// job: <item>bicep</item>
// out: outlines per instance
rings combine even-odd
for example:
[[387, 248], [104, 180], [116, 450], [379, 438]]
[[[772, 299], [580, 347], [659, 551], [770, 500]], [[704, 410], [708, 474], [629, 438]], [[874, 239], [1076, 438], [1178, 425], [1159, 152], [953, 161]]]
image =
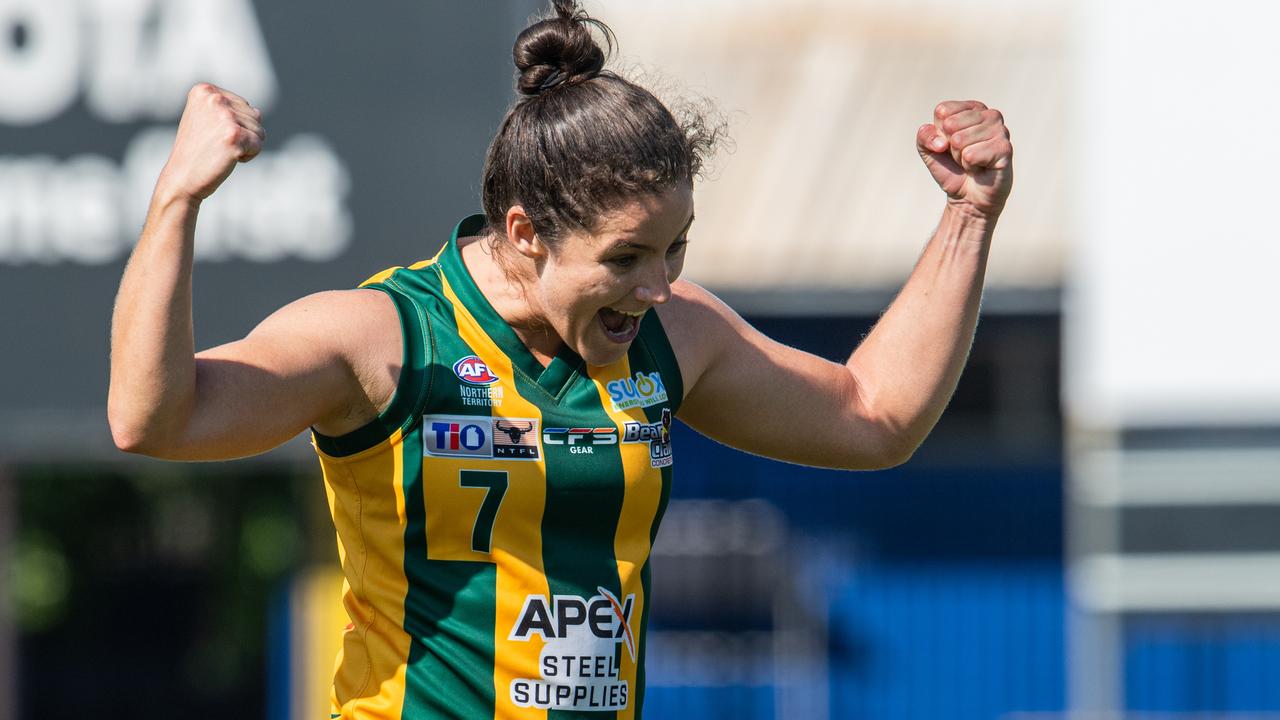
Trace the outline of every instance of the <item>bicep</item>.
[[683, 367], [688, 357], [693, 377], [686, 378], [687, 391], [678, 417], [700, 432], [727, 445], [763, 456], [808, 465], [870, 470], [891, 464], [893, 433], [875, 414], [863, 388], [850, 368], [775, 341], [764, 335], [703, 289], [694, 287], [680, 301], [685, 304], [676, 321], [684, 330], [674, 333], [673, 344]]
[[[172, 459], [202, 460], [241, 457], [260, 453], [286, 442], [311, 426], [353, 413], [352, 405], [369, 402], [357, 372], [359, 358], [352, 358], [350, 333], [360, 331], [362, 323], [352, 323], [352, 301], [344, 292], [311, 295], [276, 311], [243, 339], [196, 353], [196, 399], [186, 426], [165, 454]], [[371, 297], [356, 300], [368, 303]]]

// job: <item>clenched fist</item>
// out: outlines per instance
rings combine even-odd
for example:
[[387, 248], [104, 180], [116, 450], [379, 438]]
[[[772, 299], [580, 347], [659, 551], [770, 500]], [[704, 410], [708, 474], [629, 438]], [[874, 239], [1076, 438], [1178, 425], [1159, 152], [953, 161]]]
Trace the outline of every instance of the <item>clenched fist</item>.
[[985, 217], [994, 219], [1001, 211], [1012, 187], [1012, 144], [1001, 113], [977, 101], [945, 101], [934, 108], [934, 122], [920, 126], [917, 132], [917, 149], [930, 173], [954, 205], [967, 207]]
[[161, 174], [157, 188], [171, 195], [199, 200], [209, 197], [232, 172], [237, 163], [251, 161], [261, 150], [266, 135], [261, 124], [262, 114], [242, 97], [207, 83], [202, 83], [191, 89], [181, 118], [171, 154]]

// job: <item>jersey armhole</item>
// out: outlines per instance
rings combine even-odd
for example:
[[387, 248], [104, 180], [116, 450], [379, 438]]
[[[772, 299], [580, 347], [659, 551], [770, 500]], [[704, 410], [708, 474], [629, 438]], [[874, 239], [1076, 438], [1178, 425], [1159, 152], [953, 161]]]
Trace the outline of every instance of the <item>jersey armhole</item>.
[[683, 377], [679, 365], [679, 361], [669, 340], [656, 310], [651, 310], [642, 319], [639, 337], [643, 350], [662, 375], [663, 382], [668, 391], [668, 404], [673, 415], [677, 413], [684, 397]]
[[401, 372], [391, 401], [384, 411], [364, 425], [346, 434], [334, 437], [312, 432], [317, 449], [329, 456], [340, 457], [353, 455], [374, 447], [392, 437], [398, 431], [405, 433], [422, 413], [429, 397], [434, 346], [429, 315], [414, 298], [402, 291], [391, 277], [380, 282], [361, 286], [367, 289], [383, 291], [391, 298], [399, 316], [403, 346]]

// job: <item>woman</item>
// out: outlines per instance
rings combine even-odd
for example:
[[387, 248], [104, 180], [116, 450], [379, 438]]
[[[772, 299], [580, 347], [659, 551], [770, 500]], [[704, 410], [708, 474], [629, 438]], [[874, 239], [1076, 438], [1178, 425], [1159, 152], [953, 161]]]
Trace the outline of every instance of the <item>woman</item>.
[[691, 185], [714, 138], [696, 120], [682, 124], [649, 92], [602, 69], [606, 56], [589, 32], [593, 23], [569, 0], [555, 0], [555, 14], [520, 33], [514, 51], [521, 97], [491, 144], [484, 169], [483, 214], [463, 219], [435, 259], [377, 274], [358, 289], [315, 294], [280, 309], [241, 340], [195, 354], [191, 326], [191, 257], [197, 210], [236, 166], [255, 157], [265, 137], [259, 112], [235, 94], [206, 84], [193, 88], [115, 308], [109, 420], [122, 450], [175, 459], [221, 459], [260, 453], [311, 427], [337, 529], [350, 619], [333, 686], [333, 717], [545, 717], [548, 710], [613, 712], [617, 717], [640, 717], [650, 550], [668, 495], [674, 457], [668, 432], [673, 415], [721, 443], [797, 463], [852, 469], [885, 468], [905, 461], [932, 428], [954, 389], [972, 339], [991, 234], [1011, 186], [1011, 145], [1000, 114], [976, 102], [943, 102], [915, 137], [922, 160], [947, 196], [940, 224], [901, 293], [844, 366], [769, 341], [704, 289], [678, 279], [694, 215]]

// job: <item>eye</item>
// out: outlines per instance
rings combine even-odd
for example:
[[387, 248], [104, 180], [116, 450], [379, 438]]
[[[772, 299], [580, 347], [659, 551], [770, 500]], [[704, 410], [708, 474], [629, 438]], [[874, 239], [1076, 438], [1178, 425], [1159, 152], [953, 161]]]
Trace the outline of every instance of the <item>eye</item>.
[[675, 256], [682, 252], [688, 244], [688, 239], [683, 239], [674, 243], [668, 248], [667, 253], [668, 256]]
[[629, 268], [633, 267], [636, 261], [636, 255], [627, 254], [611, 258], [607, 261], [620, 268]]

